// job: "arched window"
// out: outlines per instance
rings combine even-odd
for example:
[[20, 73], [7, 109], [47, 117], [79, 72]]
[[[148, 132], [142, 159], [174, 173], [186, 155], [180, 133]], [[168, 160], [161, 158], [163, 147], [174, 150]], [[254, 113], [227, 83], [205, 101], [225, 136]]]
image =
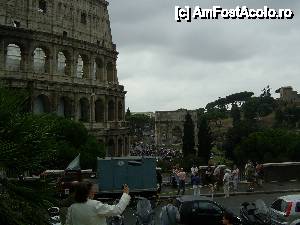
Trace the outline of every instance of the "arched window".
[[124, 140], [120, 139], [118, 141], [118, 151], [117, 156], [119, 157], [123, 155], [123, 141]]
[[121, 121], [123, 120], [123, 105], [121, 101], [119, 101], [118, 104], [118, 120]]
[[182, 131], [180, 127], [178, 126], [177, 126], [173, 128], [172, 133], [172, 139], [174, 140], [172, 140], [174, 144], [177, 144], [182, 142]]
[[104, 105], [101, 99], [98, 99], [95, 103], [95, 121], [98, 122], [104, 122]]
[[34, 100], [33, 107], [33, 111], [35, 114], [48, 113], [50, 112], [50, 103], [49, 98], [45, 95], [40, 95]]
[[83, 78], [84, 72], [84, 63], [82, 58], [80, 54], [78, 57], [77, 64], [77, 72], [76, 77], [79, 78]]
[[47, 11], [47, 4], [45, 0], [39, 0], [39, 4], [38, 11], [44, 13], [48, 12]]
[[113, 139], [110, 139], [108, 142], [108, 150], [107, 155], [110, 157], [114, 156], [115, 154], [114, 155], [115, 149], [115, 144]]
[[66, 117], [71, 117], [72, 112], [71, 107], [71, 102], [69, 98], [65, 97], [61, 97], [59, 100], [58, 105], [57, 113], [59, 116]]
[[20, 70], [21, 60], [22, 59], [21, 55], [21, 51], [20, 47], [14, 44], [9, 44], [6, 49], [6, 69], [11, 70], [19, 71]]
[[109, 100], [108, 107], [108, 121], [115, 121], [115, 104], [113, 100], [111, 100], [110, 102]]
[[37, 73], [44, 73], [48, 72], [47, 69], [47, 57], [44, 50], [41, 48], [36, 48], [33, 54], [34, 71]]
[[89, 122], [89, 103], [87, 99], [86, 98], [82, 98], [81, 100], [80, 98], [80, 104], [79, 115], [80, 113], [79, 117], [80, 121], [85, 122]]
[[66, 71], [67, 62], [66, 62], [67, 60], [64, 53], [63, 52], [59, 52], [58, 54], [57, 61], [57, 72], [61, 75], [67, 75], [67, 69]]
[[109, 82], [113, 82], [114, 81], [113, 72], [113, 65], [110, 61], [110, 63], [108, 63], [106, 68], [107, 72], [107, 81]]

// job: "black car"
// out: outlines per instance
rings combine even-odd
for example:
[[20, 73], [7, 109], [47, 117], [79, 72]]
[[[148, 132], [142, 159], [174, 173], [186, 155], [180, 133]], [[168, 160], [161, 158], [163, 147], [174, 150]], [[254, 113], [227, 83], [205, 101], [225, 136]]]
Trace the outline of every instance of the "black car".
[[[197, 225], [201, 224], [206, 225], [222, 225], [222, 219], [225, 212], [232, 213], [209, 198], [201, 196], [183, 196], [176, 199], [176, 206], [178, 207], [180, 214], [180, 220], [181, 224], [188, 225]], [[234, 215], [234, 225], [240, 225], [240, 218]]]

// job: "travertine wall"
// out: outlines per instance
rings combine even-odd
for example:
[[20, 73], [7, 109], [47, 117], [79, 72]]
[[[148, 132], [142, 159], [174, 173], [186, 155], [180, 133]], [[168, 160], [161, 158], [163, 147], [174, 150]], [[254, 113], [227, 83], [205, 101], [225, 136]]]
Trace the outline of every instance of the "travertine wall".
[[46, 1], [40, 0], [12, 0], [6, 1], [0, 0], [0, 79], [2, 84], [10, 87], [31, 90], [31, 101], [30, 110], [36, 113], [53, 112], [59, 115], [82, 121], [89, 130], [93, 134], [103, 143], [107, 145], [107, 155], [127, 155], [129, 144], [128, 128], [125, 119], [125, 94], [124, 87], [119, 84], [117, 75], [116, 62], [118, 54], [112, 41], [106, 1], [100, 0], [87, 1], [83, 0], [50, 0]]

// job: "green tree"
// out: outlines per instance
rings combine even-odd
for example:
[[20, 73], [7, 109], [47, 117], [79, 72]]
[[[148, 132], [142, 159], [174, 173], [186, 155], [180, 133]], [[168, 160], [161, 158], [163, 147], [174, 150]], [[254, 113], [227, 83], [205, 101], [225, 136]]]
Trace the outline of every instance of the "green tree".
[[237, 163], [238, 163], [238, 159], [234, 151], [234, 150], [239, 143], [250, 134], [259, 130], [259, 128], [256, 123], [252, 123], [254, 122], [250, 120], [243, 120], [238, 123], [233, 127], [229, 129], [228, 130], [225, 137], [225, 140], [222, 147], [225, 153], [225, 157]]
[[200, 117], [199, 121], [198, 122], [198, 156], [203, 159], [203, 161], [207, 164], [210, 158], [211, 152], [211, 150], [213, 146], [213, 138], [207, 119], [204, 117]]
[[234, 103], [231, 109], [231, 116], [233, 120], [233, 126], [234, 126], [240, 122], [241, 120], [241, 115], [239, 107], [235, 104]]
[[[27, 113], [24, 109], [27, 103], [27, 95], [21, 92], [17, 92], [13, 90], [0, 88], [0, 162], [2, 167], [11, 169], [18, 173], [22, 173], [25, 171], [30, 171], [35, 174], [39, 174], [46, 169], [65, 169], [68, 164], [80, 151], [82, 154], [82, 166], [88, 168], [95, 167], [96, 157], [105, 155], [103, 146], [99, 145], [94, 137], [90, 136], [83, 124], [59, 117], [55, 115], [47, 114], [33, 115], [35, 114]], [[0, 179], [1, 186], [5, 189], [5, 194], [0, 194], [0, 224], [13, 225], [41, 225], [48, 224], [47, 219], [47, 207], [52, 206], [51, 202], [56, 204], [54, 199], [49, 195], [49, 191], [53, 195], [54, 190], [49, 190], [50, 187], [47, 182], [42, 183], [36, 182], [29, 185], [21, 181], [15, 182], [4, 179]]]
[[185, 157], [189, 155], [195, 155], [195, 144], [194, 127], [194, 123], [190, 114], [188, 112], [185, 117], [184, 127], [183, 142], [182, 150], [183, 154]]
[[256, 161], [273, 162], [280, 162], [289, 160], [294, 161], [300, 159], [299, 149], [300, 145], [300, 135], [296, 133], [287, 130], [277, 129], [267, 129], [258, 132], [254, 132], [244, 139], [236, 146], [235, 151], [236, 155], [240, 161], [245, 162], [249, 159]]

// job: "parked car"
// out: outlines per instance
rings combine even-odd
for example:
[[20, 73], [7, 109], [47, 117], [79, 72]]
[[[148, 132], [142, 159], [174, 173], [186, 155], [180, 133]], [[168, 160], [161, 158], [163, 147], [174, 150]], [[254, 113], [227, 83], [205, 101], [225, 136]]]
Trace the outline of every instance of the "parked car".
[[278, 198], [271, 204], [270, 211], [270, 215], [272, 222], [272, 224], [277, 225], [300, 225], [300, 194], [295, 194], [297, 195], [290, 195], [282, 196]]
[[261, 199], [257, 200], [253, 203], [246, 202], [242, 203], [240, 210], [240, 218], [243, 225], [270, 225], [271, 223], [269, 209]]
[[[222, 206], [215, 202], [209, 198], [201, 196], [182, 196], [176, 199], [176, 206], [178, 207], [180, 215], [180, 220], [181, 224], [190, 225], [196, 225], [200, 224], [211, 225], [222, 225], [222, 218], [225, 212], [230, 212]], [[240, 225], [240, 218], [234, 215], [235, 220], [233, 225]]]

